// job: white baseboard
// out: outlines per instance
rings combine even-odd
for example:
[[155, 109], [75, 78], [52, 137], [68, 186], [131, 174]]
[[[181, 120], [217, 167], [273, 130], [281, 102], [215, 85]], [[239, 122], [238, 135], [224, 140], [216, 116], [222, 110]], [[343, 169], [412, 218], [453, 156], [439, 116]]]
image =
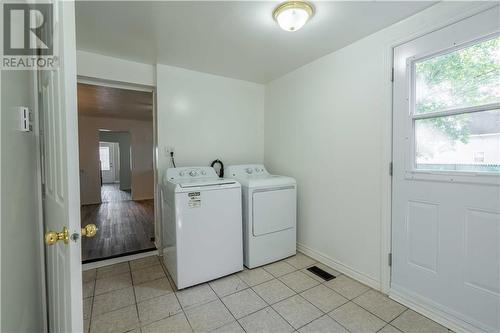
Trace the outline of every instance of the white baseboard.
[[346, 275], [367, 285], [376, 290], [381, 290], [381, 283], [365, 274], [358, 271], [353, 268], [348, 266], [333, 259], [322, 253], [312, 249], [302, 244], [297, 243], [297, 250], [302, 253], [309, 256], [314, 259]]
[[459, 314], [453, 315], [452, 311], [444, 309], [441, 305], [408, 291], [401, 287], [393, 285], [389, 292], [389, 297], [423, 315], [448, 328], [458, 333], [493, 333], [494, 329], [488, 329], [484, 330], [465, 321], [458, 318]]
[[101, 267], [119, 263], [143, 258], [150, 256], [156, 255], [160, 255], [158, 250], [153, 250], [151, 251], [145, 252], [131, 255], [114, 258], [110, 259], [102, 260], [85, 264], [82, 265], [82, 270], [84, 271]]

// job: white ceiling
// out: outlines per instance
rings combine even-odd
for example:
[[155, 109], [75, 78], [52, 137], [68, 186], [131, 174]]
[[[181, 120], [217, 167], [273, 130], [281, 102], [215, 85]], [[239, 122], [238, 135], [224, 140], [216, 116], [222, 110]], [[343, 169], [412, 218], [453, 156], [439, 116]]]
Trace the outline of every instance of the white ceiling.
[[234, 78], [262, 83], [270, 81], [303, 65], [416, 13], [434, 4], [434, 2], [417, 1], [385, 2], [312, 2], [316, 10], [315, 16], [299, 31], [292, 33], [281, 30], [273, 20], [272, 11], [279, 2], [273, 1], [244, 2], [240, 1], [202, 2], [180, 1], [149, 2], [127, 1], [78, 1], [76, 5], [77, 43], [78, 49], [150, 64], [161, 63]]

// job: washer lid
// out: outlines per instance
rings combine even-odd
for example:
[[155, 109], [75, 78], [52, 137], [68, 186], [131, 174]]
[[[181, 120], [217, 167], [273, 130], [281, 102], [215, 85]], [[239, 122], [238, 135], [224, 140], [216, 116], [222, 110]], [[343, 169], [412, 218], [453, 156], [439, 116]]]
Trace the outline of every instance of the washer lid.
[[228, 178], [236, 179], [242, 186], [251, 188], [262, 187], [270, 187], [279, 186], [296, 185], [295, 179], [285, 176], [273, 175], [269, 174], [263, 164], [246, 164], [244, 165], [230, 165], [225, 170], [225, 176]]
[[232, 185], [239, 185], [237, 181], [229, 179], [214, 178], [212, 179], [195, 179], [191, 180], [173, 181], [171, 182], [178, 184], [178, 186], [182, 188], [205, 187], [215, 186]]
[[175, 184], [175, 190], [179, 192], [197, 189], [199, 190], [210, 189], [215, 189], [233, 187], [240, 187], [240, 184], [236, 180], [230, 179], [219, 178], [212, 167], [182, 167], [180, 168], [173, 168], [167, 169], [163, 180], [165, 184], [170, 183]]
[[269, 175], [251, 176], [244, 177], [238, 178], [234, 177], [233, 179], [237, 180], [242, 186], [250, 188], [254, 188], [269, 187], [296, 185], [295, 179], [287, 176], [271, 175], [267, 174]]

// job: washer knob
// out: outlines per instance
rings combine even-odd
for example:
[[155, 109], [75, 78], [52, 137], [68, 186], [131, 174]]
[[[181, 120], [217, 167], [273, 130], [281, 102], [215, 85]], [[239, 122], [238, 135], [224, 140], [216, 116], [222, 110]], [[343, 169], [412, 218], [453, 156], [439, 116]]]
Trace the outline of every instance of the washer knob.
[[253, 173], [253, 169], [251, 168], [247, 168], [246, 171], [247, 174], [252, 174]]
[[184, 173], [186, 172], [182, 171], [178, 174], [182, 177], [186, 174]]
[[193, 177], [195, 177], [197, 174], [198, 173], [194, 170], [193, 170], [189, 172], [189, 175]]
[[204, 171], [201, 172], [202, 175], [206, 175], [206, 172]]

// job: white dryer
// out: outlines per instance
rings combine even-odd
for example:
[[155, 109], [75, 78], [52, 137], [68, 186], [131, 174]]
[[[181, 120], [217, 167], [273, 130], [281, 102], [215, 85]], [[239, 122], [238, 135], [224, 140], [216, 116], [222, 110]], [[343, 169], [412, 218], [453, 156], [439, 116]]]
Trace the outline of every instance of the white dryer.
[[212, 167], [183, 167], [168, 169], [163, 180], [162, 199], [162, 241], [164, 262], [178, 289], [181, 289], [243, 270], [241, 186], [237, 181], [219, 178]]
[[228, 166], [225, 170], [225, 177], [237, 180], [242, 186], [243, 220], [244, 255], [244, 264], [249, 268], [253, 268], [291, 256], [296, 253], [296, 180], [290, 177], [273, 175], [269, 174], [263, 165], [253, 164], [251, 165], [238, 165]]

